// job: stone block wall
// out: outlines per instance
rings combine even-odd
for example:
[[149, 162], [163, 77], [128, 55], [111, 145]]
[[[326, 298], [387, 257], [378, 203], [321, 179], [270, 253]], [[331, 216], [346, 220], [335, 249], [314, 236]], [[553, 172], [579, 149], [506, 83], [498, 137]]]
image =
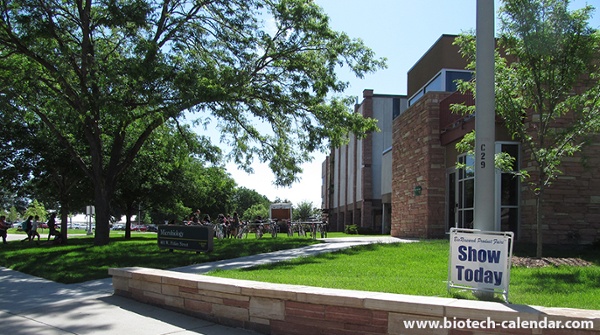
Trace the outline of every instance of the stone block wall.
[[[393, 134], [392, 201], [392, 222], [391, 235], [398, 237], [425, 238], [440, 238], [445, 236], [445, 209], [446, 173], [445, 150], [440, 141], [439, 112], [440, 101], [450, 95], [449, 93], [438, 93], [434, 92], [427, 94], [400, 116], [394, 120]], [[421, 195], [414, 195], [414, 189], [418, 186], [422, 188]]]
[[[268, 283], [230, 279], [144, 268], [123, 268], [108, 270], [113, 277], [113, 285], [115, 294], [233, 327], [238, 327], [274, 335], [337, 334], [343, 335], [406, 334], [457, 334], [466, 335], [489, 334], [526, 334], [600, 335], [600, 311], [540, 307], [454, 299], [335, 289]], [[517, 321], [560, 322], [564, 326], [566, 322], [587, 323], [588, 329], [509, 327]], [[440, 322], [440, 329], [410, 327], [408, 323], [418, 321]], [[480, 321], [486, 322], [486, 328], [465, 327], [467, 322]], [[444, 322], [450, 326], [443, 328]], [[489, 321], [495, 324], [491, 328]]]
[[[565, 158], [559, 169], [563, 172], [546, 190], [543, 196], [544, 203], [542, 213], [544, 234], [543, 239], [544, 243], [557, 245], [572, 244], [589, 244], [600, 241], [600, 137], [596, 137], [594, 143], [584, 147], [583, 151], [571, 157]], [[522, 188], [520, 240], [525, 241], [536, 242], [536, 203], [534, 194], [527, 182], [522, 182]], [[525, 168], [531, 167], [533, 163], [525, 161]]]

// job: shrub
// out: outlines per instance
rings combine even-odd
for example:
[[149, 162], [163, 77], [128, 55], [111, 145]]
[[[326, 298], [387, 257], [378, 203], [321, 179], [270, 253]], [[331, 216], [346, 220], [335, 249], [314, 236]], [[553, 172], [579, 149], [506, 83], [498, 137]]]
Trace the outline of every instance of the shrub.
[[348, 234], [358, 234], [358, 227], [355, 225], [345, 225], [344, 230], [345, 233]]

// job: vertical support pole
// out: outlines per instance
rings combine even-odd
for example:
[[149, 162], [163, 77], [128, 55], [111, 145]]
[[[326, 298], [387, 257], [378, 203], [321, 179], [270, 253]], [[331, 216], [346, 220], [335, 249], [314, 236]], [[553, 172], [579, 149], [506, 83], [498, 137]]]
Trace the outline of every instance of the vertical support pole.
[[386, 205], [383, 201], [382, 203], [382, 214], [381, 223], [382, 227], [381, 230], [381, 234], [383, 235], [385, 234], [385, 230], [386, 214]]
[[495, 82], [494, 76], [495, 72], [495, 63], [494, 56], [495, 42], [494, 19], [494, 0], [477, 0], [476, 37], [476, 107], [475, 128], [476, 132], [475, 147], [475, 187], [474, 192], [475, 196], [474, 211], [474, 228], [486, 231], [495, 231], [495, 166], [494, 162], [495, 150], [495, 94], [494, 90]]

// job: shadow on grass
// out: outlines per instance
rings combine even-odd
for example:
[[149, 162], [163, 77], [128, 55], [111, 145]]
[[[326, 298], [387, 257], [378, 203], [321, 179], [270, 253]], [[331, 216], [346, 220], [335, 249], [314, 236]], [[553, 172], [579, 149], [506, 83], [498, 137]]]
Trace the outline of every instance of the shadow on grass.
[[158, 247], [156, 235], [135, 236], [127, 240], [123, 238], [111, 238], [110, 244], [105, 246], [94, 246], [93, 237], [71, 238], [68, 245], [60, 245], [24, 243], [16, 241], [3, 246], [0, 256], [0, 265], [14, 270], [66, 284], [82, 282], [97, 279], [108, 278], [108, 268], [133, 267], [137, 266], [161, 269], [166, 269], [251, 255], [287, 249], [298, 248], [318, 242], [304, 238], [250, 239], [227, 239], [214, 241], [214, 251], [207, 253], [200, 253], [185, 251], [177, 251], [171, 252], [167, 249], [162, 249]]
[[[580, 258], [596, 265], [600, 265], [600, 245], [544, 245], [543, 252], [543, 257], [564, 258]], [[523, 257], [536, 257], [536, 245], [528, 243], [515, 243], [513, 250], [513, 255]]]
[[596, 268], [580, 267], [582, 268], [562, 266], [563, 267], [553, 267], [537, 269], [530, 271], [529, 275], [525, 276], [519, 276], [519, 284], [522, 290], [530, 292], [537, 292], [545, 294], [575, 294], [579, 292], [586, 292], [590, 290], [598, 290], [600, 287], [600, 271]]

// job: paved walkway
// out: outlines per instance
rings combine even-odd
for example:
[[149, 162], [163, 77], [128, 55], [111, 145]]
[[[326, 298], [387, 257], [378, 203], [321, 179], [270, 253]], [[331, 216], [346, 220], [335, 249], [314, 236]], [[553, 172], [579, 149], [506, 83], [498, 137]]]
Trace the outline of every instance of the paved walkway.
[[[197, 334], [212, 335], [250, 335], [256, 333], [242, 329], [226, 327], [207, 321], [113, 295], [112, 278], [67, 285], [54, 282], [0, 267], [0, 334], [23, 335], [71, 334], [154, 335], [170, 334], [177, 335]], [[171, 270], [189, 273], [204, 273], [214, 269], [225, 269], [245, 267], [338, 250], [358, 245], [374, 243], [396, 243], [410, 241], [387, 237], [368, 237], [364, 238], [325, 239], [324, 243], [297, 249], [285, 250], [235, 259], [176, 268]], [[20, 239], [22, 235], [9, 235], [9, 241]]]

